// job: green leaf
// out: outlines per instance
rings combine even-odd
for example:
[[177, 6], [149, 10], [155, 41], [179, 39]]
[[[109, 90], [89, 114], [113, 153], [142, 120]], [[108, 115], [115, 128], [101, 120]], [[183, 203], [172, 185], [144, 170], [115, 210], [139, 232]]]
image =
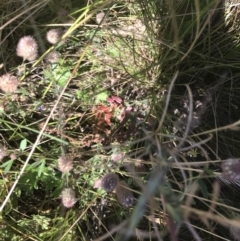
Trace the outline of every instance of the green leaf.
[[34, 188], [37, 189], [38, 187], [37, 183], [38, 183], [37, 173], [34, 171], [32, 172], [25, 173], [20, 179], [19, 182], [19, 188], [24, 191], [28, 194], [32, 193], [32, 192]]
[[33, 170], [37, 170], [35, 169], [39, 168], [37, 167], [41, 165], [41, 160], [38, 160], [32, 163], [33, 164], [28, 164], [27, 168], [25, 169], [27, 170], [31, 170], [29, 171]]
[[99, 93], [97, 96], [96, 94], [95, 100], [96, 105], [97, 104], [101, 102], [105, 102], [108, 98], [109, 96], [108, 92], [103, 92]]
[[38, 168], [38, 177], [40, 177], [45, 167], [45, 160], [41, 160], [41, 164]]
[[211, 176], [215, 176], [214, 171], [209, 169], [206, 165], [204, 168], [204, 173], [205, 171], [206, 175]]
[[2, 168], [4, 168], [4, 174], [7, 174], [11, 168], [12, 164], [13, 164], [13, 160], [10, 160], [4, 163], [0, 166]]
[[43, 70], [44, 77], [49, 80], [52, 79], [53, 76], [51, 72], [47, 70]]
[[6, 205], [4, 207], [4, 212], [6, 215], [10, 213], [12, 209], [12, 204], [11, 206], [10, 202], [6, 203]]
[[167, 204], [166, 203], [166, 208], [169, 214], [173, 219], [179, 223], [181, 223], [181, 212], [179, 208], [175, 207], [171, 206], [173, 205]]
[[206, 185], [201, 179], [198, 180], [199, 186], [204, 197], [205, 198], [207, 199], [208, 197], [208, 193]]
[[59, 193], [61, 192], [63, 184], [63, 180], [57, 176], [54, 175], [52, 170], [46, 170], [46, 168], [45, 167], [44, 173], [41, 177], [40, 179], [42, 183], [44, 183], [45, 186], [47, 191], [54, 189], [52, 188], [57, 188], [57, 191], [59, 188]]
[[40, 227], [44, 230], [48, 230], [49, 228], [49, 226], [51, 219], [44, 216], [38, 215], [33, 215], [32, 218], [33, 216], [33, 221], [35, 221], [37, 225], [42, 226]]
[[22, 150], [22, 151], [26, 149], [27, 145], [27, 139], [23, 139], [20, 144], [20, 150]]
[[64, 87], [66, 84], [71, 75], [71, 72], [65, 69], [61, 70], [61, 72], [55, 74], [55, 79], [57, 83], [60, 87]]

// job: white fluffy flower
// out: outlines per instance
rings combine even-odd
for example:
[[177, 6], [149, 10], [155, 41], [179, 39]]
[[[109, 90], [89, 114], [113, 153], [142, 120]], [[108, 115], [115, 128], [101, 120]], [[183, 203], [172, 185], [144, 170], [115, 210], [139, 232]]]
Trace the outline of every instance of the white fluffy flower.
[[36, 59], [38, 55], [38, 45], [34, 38], [30, 36], [25, 36], [21, 38], [20, 39], [17, 46], [16, 52], [17, 56], [21, 57], [25, 60], [32, 61], [36, 60]]
[[0, 79], [0, 88], [3, 92], [7, 93], [11, 93], [15, 92], [18, 86], [18, 82], [17, 77], [14, 76], [8, 73], [6, 74], [1, 76]]
[[63, 31], [60, 29], [52, 29], [48, 31], [46, 35], [47, 41], [52, 44], [56, 44], [60, 39], [63, 34]]
[[57, 51], [53, 51], [49, 53], [46, 57], [46, 61], [52, 64], [57, 63], [59, 60], [61, 56], [61, 54]]
[[59, 169], [62, 173], [66, 173], [72, 170], [73, 168], [73, 161], [71, 157], [69, 156], [61, 156], [58, 160], [58, 167]]
[[77, 199], [75, 197], [75, 193], [73, 189], [69, 188], [64, 188], [62, 191], [61, 195], [62, 199], [62, 204], [63, 202], [64, 207], [69, 208], [73, 207], [74, 205], [77, 201]]

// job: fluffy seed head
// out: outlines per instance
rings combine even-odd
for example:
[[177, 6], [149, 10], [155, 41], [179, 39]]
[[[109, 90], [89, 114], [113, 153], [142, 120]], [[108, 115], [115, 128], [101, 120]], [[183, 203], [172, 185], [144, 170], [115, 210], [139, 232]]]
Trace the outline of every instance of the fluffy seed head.
[[29, 36], [25, 36], [21, 38], [20, 39], [17, 46], [16, 52], [17, 56], [22, 57], [24, 60], [33, 61], [37, 58], [38, 54], [38, 47], [37, 43], [33, 37]]
[[58, 160], [58, 167], [59, 169], [62, 173], [66, 173], [72, 170], [73, 168], [73, 161], [71, 157], [69, 156], [61, 156]]
[[119, 180], [118, 176], [114, 173], [109, 173], [105, 175], [102, 178], [97, 180], [94, 184], [94, 188], [101, 188], [107, 192], [113, 192], [117, 186], [119, 181]]
[[119, 162], [123, 160], [124, 154], [123, 152], [114, 152], [116, 153], [112, 153], [111, 156], [112, 161], [117, 162]]
[[231, 225], [229, 231], [230, 229], [230, 232], [232, 236], [234, 239], [234, 240], [239, 241], [240, 241], [240, 228], [239, 228], [235, 226]]
[[49, 53], [46, 57], [46, 61], [52, 64], [57, 63], [59, 60], [61, 56], [61, 54], [57, 51], [53, 51]]
[[240, 159], [227, 159], [222, 162], [222, 178], [227, 180], [230, 181], [236, 181], [240, 180]]
[[105, 20], [103, 20], [105, 16], [106, 15], [102, 12], [98, 13], [96, 16], [96, 20], [97, 24], [99, 24], [103, 22]]
[[127, 186], [126, 182], [122, 181], [123, 182], [120, 182], [116, 189], [116, 195], [119, 202], [119, 203], [125, 207], [129, 207], [133, 205], [134, 203], [134, 197], [132, 192], [128, 189], [128, 184]]
[[75, 193], [73, 189], [69, 188], [64, 188], [62, 191], [61, 195], [62, 199], [62, 201], [63, 205], [67, 208], [70, 208], [74, 206], [74, 205], [77, 201], [77, 199], [75, 197]]
[[8, 73], [9, 74], [2, 75], [0, 78], [0, 88], [3, 92], [7, 93], [11, 93], [15, 92], [18, 86], [18, 82], [17, 77], [14, 76]]
[[52, 29], [48, 31], [46, 35], [47, 41], [52, 44], [56, 44], [60, 39], [63, 33], [61, 29]]
[[7, 155], [6, 150], [1, 144], [0, 147], [0, 161]]

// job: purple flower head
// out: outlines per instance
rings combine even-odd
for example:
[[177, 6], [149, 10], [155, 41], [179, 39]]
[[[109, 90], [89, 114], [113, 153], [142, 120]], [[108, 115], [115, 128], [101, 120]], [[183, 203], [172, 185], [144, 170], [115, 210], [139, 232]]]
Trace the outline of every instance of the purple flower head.
[[119, 181], [119, 180], [118, 176], [114, 173], [109, 173], [105, 175], [100, 179], [96, 180], [94, 184], [94, 188], [101, 188], [107, 192], [113, 192], [117, 186]]
[[132, 192], [128, 189], [128, 184], [127, 186], [126, 182], [122, 181], [123, 182], [120, 182], [116, 189], [116, 195], [119, 202], [119, 203], [125, 207], [131, 207], [134, 203], [134, 197]]
[[221, 177], [229, 181], [236, 181], [240, 180], [240, 159], [227, 159], [222, 162], [222, 175]]
[[231, 225], [229, 231], [230, 229], [230, 232], [232, 236], [232, 237], [235, 239], [233, 240], [240, 241], [240, 228], [235, 226]]

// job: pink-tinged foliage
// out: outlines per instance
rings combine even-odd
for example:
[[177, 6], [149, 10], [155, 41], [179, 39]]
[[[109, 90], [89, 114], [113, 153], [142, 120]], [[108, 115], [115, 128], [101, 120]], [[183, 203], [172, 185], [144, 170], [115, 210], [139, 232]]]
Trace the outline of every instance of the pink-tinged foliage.
[[108, 98], [108, 102], [113, 105], [118, 104], [122, 104], [123, 102], [123, 101], [120, 97], [116, 96], [112, 96]]
[[113, 113], [110, 107], [103, 105], [98, 105], [95, 110], [96, 112], [95, 116], [97, 121], [97, 127], [101, 129], [102, 127], [105, 123], [110, 126], [111, 126], [111, 118], [113, 114]]
[[99, 129], [103, 129], [104, 125], [106, 124], [109, 126], [111, 126], [111, 119], [115, 114], [118, 109], [120, 112], [120, 114], [116, 115], [116, 117], [121, 121], [123, 120], [125, 113], [125, 108], [123, 104], [123, 100], [119, 97], [115, 96], [111, 96], [113, 97], [109, 97], [107, 101], [111, 105], [109, 106], [101, 104], [96, 106], [93, 110], [95, 112], [95, 116], [97, 123], [98, 130]]

